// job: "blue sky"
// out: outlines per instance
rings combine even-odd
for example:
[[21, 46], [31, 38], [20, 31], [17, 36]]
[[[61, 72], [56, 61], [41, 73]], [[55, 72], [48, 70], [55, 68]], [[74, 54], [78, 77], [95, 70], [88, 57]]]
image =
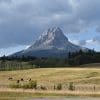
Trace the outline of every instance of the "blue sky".
[[78, 34], [69, 34], [66, 36], [70, 38], [69, 39], [71, 42], [81, 46], [86, 47], [91, 49], [95, 49], [96, 51], [100, 51], [100, 33], [98, 32], [96, 32], [96, 28], [91, 28], [89, 29], [88, 30], [88, 31]]
[[100, 51], [100, 0], [0, 0], [0, 56], [1, 56], [5, 54], [7, 55], [21, 50], [25, 48], [34, 42], [39, 35], [45, 30], [51, 27], [56, 26], [61, 28], [66, 36], [68, 37], [70, 41], [76, 44], [84, 47], [93, 48], [98, 51]]

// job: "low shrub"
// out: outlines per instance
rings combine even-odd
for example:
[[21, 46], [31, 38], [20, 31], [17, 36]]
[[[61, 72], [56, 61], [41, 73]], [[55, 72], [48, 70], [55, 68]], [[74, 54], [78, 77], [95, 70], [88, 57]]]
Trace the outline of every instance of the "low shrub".
[[60, 83], [56, 85], [58, 86], [56, 87], [55, 88], [55, 89], [60, 90], [62, 90], [62, 84]]
[[42, 90], [47, 90], [47, 88], [46, 87], [41, 85], [40, 88]]
[[33, 89], [37, 89], [37, 81], [30, 81], [29, 83], [29, 87]]
[[10, 77], [9, 76], [8, 80], [12, 80], [14, 78]]
[[68, 89], [71, 91], [74, 91], [75, 89], [74, 83], [72, 82], [70, 82], [69, 85]]
[[13, 88], [21, 88], [21, 84], [11, 84], [10, 87]]
[[23, 83], [22, 88], [27, 89], [37, 89], [37, 81], [29, 81], [29, 83], [24, 84]]
[[54, 85], [53, 89], [54, 87], [54, 90], [56, 90], [56, 86]]
[[17, 88], [30, 89], [37, 89], [37, 81], [29, 81], [29, 83], [19, 84], [21, 83], [11, 84], [10, 87], [13, 88]]

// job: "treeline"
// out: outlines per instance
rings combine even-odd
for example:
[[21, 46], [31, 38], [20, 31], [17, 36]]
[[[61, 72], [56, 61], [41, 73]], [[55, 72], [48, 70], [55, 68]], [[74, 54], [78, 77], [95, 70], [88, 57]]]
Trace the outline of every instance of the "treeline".
[[13, 61], [4, 61], [6, 62], [0, 61], [0, 71], [7, 71], [16, 70], [20, 70], [29, 69], [36, 68], [36, 66], [34, 65], [30, 65], [29, 62], [25, 62]]
[[45, 68], [50, 67], [71, 67], [79, 65], [87, 64], [92, 63], [100, 63], [100, 52], [95, 52], [94, 50], [90, 50], [87, 52], [83, 52], [81, 49], [80, 51], [75, 53], [71, 53], [69, 52], [66, 56], [66, 58], [48, 58], [40, 57], [42, 58], [32, 57], [31, 56], [25, 57], [26, 56], [19, 57], [15, 56], [9, 57], [4, 56], [0, 58], [0, 70], [12, 70], [17, 69], [15, 70], [34, 68], [43, 68], [47, 67]]
[[33, 64], [30, 64], [30, 61], [34, 60], [31, 58], [32, 59], [24, 58], [24, 60], [21, 56], [21, 58], [15, 57], [8, 57], [4, 55], [3, 57], [0, 57], [0, 71], [6, 71], [17, 70], [30, 69], [38, 67], [37, 66]]
[[75, 66], [76, 65], [80, 65], [92, 63], [100, 63], [100, 52], [97, 52], [90, 50], [87, 52], [82, 52], [82, 50], [78, 51], [80, 52], [70, 54], [69, 52], [69, 56], [68, 61], [69, 65], [71, 65]]

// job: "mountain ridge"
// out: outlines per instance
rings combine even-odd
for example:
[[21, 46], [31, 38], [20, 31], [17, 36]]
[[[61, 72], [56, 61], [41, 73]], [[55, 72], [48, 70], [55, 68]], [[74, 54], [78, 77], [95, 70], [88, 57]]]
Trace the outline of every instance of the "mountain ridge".
[[15, 55], [18, 56], [23, 56], [21, 55], [28, 56], [43, 57], [63, 57], [67, 56], [69, 52], [77, 52], [81, 50], [85, 52], [89, 49], [85, 48], [84, 48], [77, 45], [71, 43], [65, 35], [64, 35], [62, 30], [58, 27], [52, 27], [54, 28], [50, 28], [42, 33], [38, 39], [28, 48], [18, 53], [13, 54], [15, 57]]

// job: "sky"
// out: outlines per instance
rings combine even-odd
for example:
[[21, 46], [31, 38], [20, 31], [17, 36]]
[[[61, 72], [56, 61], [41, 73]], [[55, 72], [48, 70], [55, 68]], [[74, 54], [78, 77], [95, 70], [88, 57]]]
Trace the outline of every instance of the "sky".
[[0, 0], [0, 56], [4, 55], [8, 55], [21, 50], [28, 47], [28, 46], [32, 44], [43, 31], [51, 27], [52, 27], [56, 26], [61, 28], [66, 36], [70, 39], [69, 40], [75, 44], [93, 49], [93, 47], [96, 51], [100, 51], [100, 0]]

